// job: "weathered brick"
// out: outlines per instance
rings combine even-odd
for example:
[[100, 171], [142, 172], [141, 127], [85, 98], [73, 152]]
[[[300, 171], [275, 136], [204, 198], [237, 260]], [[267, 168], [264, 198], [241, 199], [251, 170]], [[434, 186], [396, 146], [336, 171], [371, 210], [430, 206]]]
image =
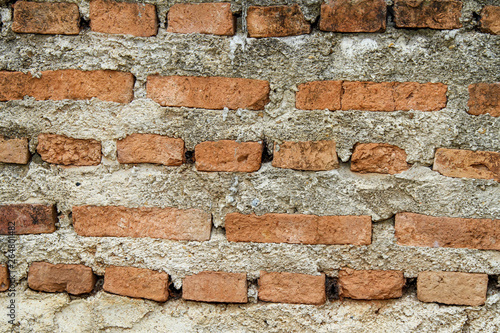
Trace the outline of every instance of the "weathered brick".
[[147, 96], [163, 106], [181, 106], [197, 108], [214, 109], [224, 109], [222, 108], [234, 109], [243, 108], [251, 110], [262, 110], [269, 101], [269, 81], [238, 78], [216, 77], [163, 76], [154, 75], [147, 78]]
[[231, 36], [235, 34], [236, 28], [236, 21], [231, 11], [230, 3], [198, 3], [194, 4], [174, 4], [170, 9], [168, 13], [168, 21], [167, 32], [180, 33], [193, 33], [210, 34], [226, 36]]
[[404, 150], [396, 146], [384, 143], [363, 143], [359, 144], [356, 144], [351, 158], [351, 171], [355, 172], [366, 173], [396, 174], [407, 170], [409, 166], [406, 161], [407, 155]]
[[56, 264], [56, 265], [44, 262], [35, 262], [30, 265], [28, 276], [28, 286], [34, 290], [49, 292], [62, 292], [66, 291], [70, 294], [78, 295], [82, 294], [89, 293], [93, 290], [96, 280], [91, 268], [83, 265], [63, 264]]
[[336, 145], [335, 141], [307, 141], [305, 142], [284, 142], [281, 144], [274, 144], [274, 154], [272, 164], [274, 167], [285, 168], [300, 170], [311, 170], [315, 171], [337, 169], [339, 165], [336, 150]]
[[92, 0], [90, 3], [90, 26], [92, 31], [113, 34], [127, 34], [142, 37], [147, 37], [157, 35], [158, 23], [156, 13], [156, 8], [153, 4], [120, 2], [105, 0]]
[[0, 136], [0, 163], [26, 164], [28, 163], [30, 158], [30, 154], [28, 146], [28, 138], [16, 138], [8, 139], [1, 135]]
[[267, 272], [261, 271], [258, 283], [258, 298], [263, 301], [272, 302], [298, 304], [307, 304], [320, 305], [326, 303], [325, 274], [316, 276], [303, 274], [289, 273]]
[[402, 271], [363, 270], [358, 271], [350, 269], [344, 269], [339, 272], [338, 280], [339, 286], [339, 293], [340, 297], [345, 297], [355, 299], [363, 299], [367, 300], [374, 299], [385, 299], [398, 298], [402, 296], [403, 288], [405, 284], [405, 279]]
[[420, 301], [425, 302], [435, 302], [454, 305], [460, 305], [477, 306], [482, 305], [486, 302], [486, 297], [488, 281], [488, 274], [481, 274], [454, 272], [439, 272], [427, 271], [418, 273], [417, 284], [417, 296]]
[[443, 175], [451, 177], [458, 177], [484, 179], [492, 179], [500, 182], [500, 153], [487, 151], [475, 151], [440, 148], [436, 150], [433, 169]]
[[9, 273], [7, 266], [8, 265], [0, 265], [0, 292], [2, 292], [8, 290], [10, 286], [10, 282]]
[[13, 6], [14, 12], [13, 16], [12, 31], [19, 33], [54, 34], [74, 35], [79, 34], [80, 30], [79, 24], [80, 20], [78, 5], [71, 3], [48, 3], [21, 1], [17, 1]]
[[134, 76], [130, 73], [107, 70], [88, 71], [70, 70], [58, 70], [54, 71], [41, 71], [41, 78], [35, 78], [30, 74], [26, 74], [19, 72], [14, 72], [0, 71], [0, 101], [16, 100], [23, 99], [26, 95], [34, 98], [37, 100], [61, 100], [68, 99], [81, 100], [90, 99], [94, 97], [105, 101], [109, 101], [121, 103], [129, 103], [133, 98]]
[[293, 214], [267, 214], [259, 216], [253, 214], [247, 215], [236, 213], [231, 213], [226, 215], [225, 221], [226, 235], [228, 241], [237, 242], [282, 243], [313, 244], [338, 244], [369, 245], [371, 241], [372, 226], [370, 216], [324, 216]]
[[469, 107], [468, 113], [475, 115], [488, 114], [495, 117], [500, 117], [500, 83], [479, 83], [473, 84], [468, 86], [469, 94], [468, 108]]
[[94, 166], [100, 164], [101, 158], [101, 143], [92, 139], [75, 139], [60, 135], [42, 133], [38, 137], [37, 151], [43, 160], [49, 163], [65, 165], [84, 166]]
[[260, 169], [263, 150], [263, 144], [256, 142], [244, 142], [240, 143], [229, 140], [214, 141], [203, 142], [195, 146], [195, 166], [198, 171], [211, 171], [234, 172], [253, 172]]
[[177, 138], [171, 138], [164, 136], [153, 134], [132, 134], [121, 140], [117, 140], [117, 160], [121, 163], [152, 163], [170, 166], [177, 166], [182, 165], [185, 161], [185, 151], [184, 140]]
[[437, 247], [465, 248], [491, 250], [500, 250], [500, 220], [496, 219], [483, 219], [440, 217], [435, 217], [406, 212], [396, 214], [395, 221], [395, 234], [398, 245], [408, 246]]
[[321, 10], [319, 26], [320, 30], [338, 32], [381, 32], [385, 31], [386, 27], [387, 6], [384, 0], [327, 0], [321, 6]]
[[440, 110], [446, 107], [447, 101], [447, 85], [440, 83], [428, 83], [406, 82], [394, 82], [395, 111], [401, 110], [404, 111], [414, 110], [425, 111], [433, 111]]
[[187, 300], [210, 302], [239, 303], [247, 303], [247, 286], [246, 273], [207, 272], [201, 272], [201, 273], [187, 277], [183, 280], [182, 291], [182, 297]]
[[205, 212], [197, 209], [190, 209], [184, 210], [173, 208], [141, 207], [139, 208], [128, 208], [120, 206], [75, 206], [73, 209], [73, 223], [76, 233], [82, 236], [101, 237], [146, 237], [179, 240], [205, 241], [210, 239], [211, 225], [211, 214]]
[[167, 273], [155, 271], [147, 269], [131, 267], [122, 267], [112, 266], [106, 268], [105, 272], [103, 289], [108, 292], [124, 296], [139, 298], [149, 299], [160, 302], [166, 302], [169, 296], [169, 276]]
[[482, 31], [488, 33], [496, 35], [500, 35], [500, 6], [486, 6], [482, 8], [481, 14], [480, 27]]
[[452, 0], [395, 0], [394, 7], [394, 18], [396, 27], [403, 28], [420, 28], [443, 29], [454, 29], [461, 28], [462, 24], [460, 22], [462, 5], [462, 1]]
[[311, 28], [309, 23], [305, 19], [300, 8], [297, 4], [290, 6], [249, 6], [247, 13], [247, 28], [249, 37], [280, 37], [300, 35], [310, 33]]
[[15, 234], [30, 234], [51, 233], [56, 230], [55, 224], [57, 221], [57, 213], [54, 205], [32, 204], [13, 204], [0, 206], [0, 235]]
[[296, 94], [296, 108], [304, 110], [321, 110], [325, 109], [332, 110], [341, 110], [342, 81], [315, 81], [313, 82], [308, 82], [298, 85], [298, 90]]

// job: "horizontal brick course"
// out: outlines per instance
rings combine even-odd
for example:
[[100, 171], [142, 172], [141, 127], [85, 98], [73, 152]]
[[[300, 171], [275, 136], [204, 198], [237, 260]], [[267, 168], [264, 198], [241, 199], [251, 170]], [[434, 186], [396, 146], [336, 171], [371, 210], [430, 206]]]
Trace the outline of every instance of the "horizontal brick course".
[[383, 32], [386, 28], [386, 22], [387, 6], [385, 0], [360, 0], [356, 1], [348, 0], [327, 0], [321, 6], [321, 10], [319, 26], [320, 30], [338, 32]]
[[1, 135], [0, 136], [0, 163], [25, 164], [29, 162], [30, 158], [30, 154], [28, 146], [28, 138], [14, 138], [8, 139]]
[[374, 299], [385, 299], [398, 298], [402, 296], [403, 288], [405, 284], [405, 280], [403, 272], [397, 271], [369, 270], [362, 270], [358, 271], [350, 269], [344, 269], [339, 272], [338, 280], [339, 286], [339, 293], [340, 297], [345, 297], [355, 299], [373, 300]]
[[49, 292], [62, 292], [66, 291], [70, 294], [78, 295], [82, 294], [89, 293], [93, 290], [96, 280], [91, 268], [83, 265], [61, 264], [54, 265], [46, 262], [35, 262], [30, 265], [28, 276], [28, 286], [34, 290]]
[[57, 214], [55, 206], [51, 205], [35, 204], [13, 204], [0, 206], [0, 235], [15, 234], [30, 234], [51, 233], [56, 230], [55, 224], [57, 221]]
[[484, 179], [492, 179], [500, 182], [500, 153], [496, 152], [482, 151], [474, 151], [454, 149], [440, 148], [436, 150], [433, 167], [433, 170], [437, 171], [443, 175], [451, 177], [458, 177]]
[[274, 154], [272, 164], [274, 167], [285, 168], [300, 170], [310, 170], [314, 171], [338, 169], [339, 164], [336, 151], [336, 145], [335, 141], [324, 141], [286, 142], [274, 145]]
[[396, 146], [384, 143], [364, 143], [360, 144], [356, 144], [351, 159], [351, 171], [355, 172], [366, 173], [396, 174], [406, 170], [410, 167], [406, 162], [407, 155], [404, 150]]
[[223, 140], [219, 141], [211, 141], [203, 142], [195, 146], [195, 166], [198, 171], [231, 172], [253, 172], [260, 169], [262, 157], [263, 149], [262, 143], [254, 142], [243, 142], [239, 143], [231, 140]]
[[484, 6], [481, 12], [480, 27], [482, 31], [488, 33], [496, 35], [500, 35], [500, 6]]
[[40, 155], [43, 161], [54, 164], [80, 166], [92, 166], [99, 165], [101, 161], [101, 143], [92, 139], [79, 139], [71, 138], [61, 135], [49, 134], [41, 133], [38, 137], [37, 151]]
[[10, 286], [10, 282], [9, 273], [8, 269], [6, 265], [0, 265], [0, 292], [2, 292], [8, 290]]
[[296, 94], [296, 108], [304, 110], [326, 109], [333, 110], [341, 110], [342, 81], [314, 81], [303, 83], [298, 85], [298, 90]]
[[187, 300], [208, 302], [239, 303], [247, 303], [247, 284], [246, 273], [207, 272], [202, 272], [194, 275], [188, 276], [183, 280], [182, 291], [182, 297]]
[[475, 115], [489, 114], [494, 117], [500, 117], [500, 83], [478, 83], [469, 85], [468, 90], [469, 90], [468, 113]]
[[121, 140], [117, 140], [117, 160], [121, 163], [152, 163], [170, 166], [177, 166], [182, 165], [185, 161], [185, 151], [184, 140], [177, 138], [171, 138], [164, 136], [153, 134], [132, 134]]
[[280, 37], [300, 35], [310, 33], [311, 28], [309, 23], [305, 19], [298, 5], [296, 4], [290, 6], [250, 6], [247, 11], [247, 28], [249, 37]]
[[461, 28], [462, 24], [460, 22], [462, 5], [462, 1], [452, 0], [395, 0], [394, 5], [394, 20], [397, 28], [420, 28], [443, 29], [454, 29]]
[[192, 4], [174, 4], [170, 9], [168, 13], [168, 19], [167, 32], [180, 33], [193, 33], [210, 34], [226, 36], [231, 36], [235, 34], [236, 28], [236, 23], [235, 18], [231, 12], [230, 3], [194, 3]]

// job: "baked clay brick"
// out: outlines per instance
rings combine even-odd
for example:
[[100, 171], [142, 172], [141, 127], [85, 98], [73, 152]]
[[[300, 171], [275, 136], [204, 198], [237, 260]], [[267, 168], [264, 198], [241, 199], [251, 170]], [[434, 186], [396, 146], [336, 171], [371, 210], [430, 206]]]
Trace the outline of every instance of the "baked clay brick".
[[479, 83], [473, 84], [468, 86], [469, 94], [468, 108], [469, 107], [468, 113], [475, 115], [488, 114], [495, 117], [500, 117], [500, 83]]
[[263, 144], [256, 142], [244, 142], [240, 143], [230, 140], [213, 141], [203, 142], [195, 146], [195, 166], [198, 171], [210, 171], [233, 172], [253, 172], [260, 169], [263, 150]]
[[100, 164], [101, 158], [101, 143], [92, 139], [75, 139], [60, 135], [42, 133], [38, 137], [37, 151], [40, 155], [43, 161], [50, 163], [63, 165], [86, 166], [94, 166]]
[[236, 21], [231, 11], [230, 3], [197, 3], [195, 4], [174, 4], [170, 9], [168, 13], [168, 21], [167, 32], [180, 33], [188, 34], [189, 33], [214, 34], [214, 35], [231, 36], [235, 34], [236, 28]]
[[147, 78], [147, 96], [162, 106], [180, 106], [196, 108], [215, 109], [233, 109], [244, 108], [250, 110], [263, 110], [265, 105], [269, 102], [269, 93], [270, 89], [268, 81], [238, 78], [218, 77], [163, 76], [154, 75]]
[[80, 33], [80, 29], [79, 25], [80, 21], [79, 9], [77, 5], [72, 3], [48, 3], [21, 1], [17, 1], [13, 6], [14, 12], [13, 16], [12, 31], [18, 33], [53, 34], [75, 35]]
[[183, 280], [182, 291], [182, 297], [187, 300], [207, 302], [240, 303], [247, 303], [247, 284], [246, 273], [207, 272], [201, 272], [199, 274], [188, 276]]
[[120, 206], [75, 206], [73, 209], [73, 223], [76, 233], [82, 236], [101, 237], [142, 237], [159, 238], [177, 240], [182, 240], [205, 241], [210, 239], [211, 225], [211, 214], [205, 212], [197, 209], [190, 209], [184, 210], [173, 208], [141, 207], [139, 208], [128, 208]]
[[316, 171], [337, 169], [339, 165], [336, 150], [336, 146], [335, 141], [307, 141], [305, 142], [284, 142], [281, 144], [274, 144], [274, 154], [272, 164], [275, 167], [302, 170], [309, 170]]
[[0, 292], [2, 292], [8, 290], [10, 286], [10, 282], [9, 273], [8, 269], [6, 265], [0, 265]]
[[35, 262], [30, 265], [28, 276], [28, 286], [34, 290], [48, 292], [62, 292], [66, 291], [70, 294], [78, 295], [88, 293], [92, 291], [96, 282], [96, 278], [91, 268], [83, 265], [61, 264], [56, 264], [56, 265], [44, 262]]
[[298, 85], [298, 90], [296, 94], [296, 108], [304, 110], [322, 110], [326, 109], [331, 110], [341, 110], [342, 81], [315, 81], [313, 82], [308, 82]]
[[325, 274], [316, 276], [303, 274], [289, 273], [267, 272], [261, 271], [258, 283], [258, 299], [263, 301], [270, 302], [298, 304], [307, 304], [320, 305], [326, 303]]
[[16, 138], [8, 139], [1, 135], [0, 136], [0, 162], [3, 163], [24, 164], [28, 163], [30, 158], [30, 154], [28, 146], [28, 138]]
[[500, 35], [500, 6], [486, 6], [482, 8], [481, 14], [480, 27], [482, 31], [488, 33], [496, 35]]
[[423, 302], [435, 302], [453, 305], [460, 305], [477, 306], [485, 304], [486, 299], [487, 288], [488, 282], [488, 274], [481, 274], [454, 272], [438, 272], [428, 271], [426, 272], [419, 272], [417, 280], [417, 298]]
[[398, 245], [408, 246], [435, 247], [466, 248], [490, 250], [500, 250], [500, 220], [444, 217], [436, 217], [406, 212], [396, 214], [395, 221], [395, 234]]
[[249, 6], [247, 13], [247, 28], [249, 37], [280, 37], [300, 35], [310, 33], [311, 28], [309, 23], [305, 19], [300, 8], [297, 4], [290, 6]]
[[385, 0], [328, 0], [321, 5], [321, 9], [319, 29], [324, 31], [343, 32], [383, 32], [386, 28], [386, 22], [387, 6]]
[[409, 166], [406, 161], [407, 155], [404, 150], [396, 146], [384, 143], [364, 143], [360, 144], [356, 144], [351, 159], [351, 171], [355, 172], [366, 173], [396, 174], [407, 170]]
[[340, 297], [345, 297], [354, 299], [375, 300], [397, 298], [401, 297], [405, 283], [403, 272], [397, 271], [367, 270], [362, 270], [358, 271], [350, 269], [339, 270], [338, 280]]
[[15, 234], [30, 234], [51, 233], [56, 230], [55, 224], [57, 220], [57, 213], [54, 205], [32, 204], [13, 204], [0, 206], [0, 235]]
[[461, 28], [462, 24], [460, 22], [462, 5], [462, 1], [450, 0], [395, 0], [394, 7], [394, 19], [397, 28], [420, 28], [443, 29], [454, 29]]
[[153, 134], [132, 134], [121, 140], [117, 141], [117, 159], [119, 163], [152, 163], [170, 166], [177, 166], [182, 165], [185, 161], [185, 151], [184, 140], [177, 138], [171, 138], [164, 136]]
[[500, 182], [500, 153], [487, 151], [475, 151], [440, 148], [436, 150], [434, 162], [433, 166], [433, 170], [437, 171], [441, 174], [449, 177], [485, 179], [492, 179]]
[[237, 242], [280, 243], [309, 244], [340, 244], [367, 245], [371, 244], [372, 225], [370, 216], [324, 216], [293, 214], [267, 214], [259, 216], [253, 214], [247, 215], [236, 213], [231, 213], [226, 215], [225, 221], [226, 235], [228, 241]]
[[166, 302], [169, 296], [169, 276], [167, 273], [155, 271], [147, 269], [131, 267], [120, 267], [112, 266], [106, 268], [105, 272], [103, 289], [107, 292], [129, 297], [149, 299], [160, 302]]
[[446, 107], [447, 101], [447, 85], [440, 83], [428, 83], [406, 82], [394, 82], [395, 111], [401, 110], [404, 111], [414, 110], [425, 111], [433, 111], [440, 110]]
[[88, 71], [70, 70], [58, 70], [54, 71], [43, 71], [40, 78], [35, 78], [30, 74], [26, 74], [19, 72], [14, 72], [0, 71], [0, 101], [18, 100], [23, 99], [26, 95], [34, 98], [37, 100], [62, 100], [66, 99], [81, 100], [90, 99], [94, 97], [104, 101], [108, 101], [122, 103], [129, 103], [133, 98], [134, 76], [130, 73], [107, 70]]

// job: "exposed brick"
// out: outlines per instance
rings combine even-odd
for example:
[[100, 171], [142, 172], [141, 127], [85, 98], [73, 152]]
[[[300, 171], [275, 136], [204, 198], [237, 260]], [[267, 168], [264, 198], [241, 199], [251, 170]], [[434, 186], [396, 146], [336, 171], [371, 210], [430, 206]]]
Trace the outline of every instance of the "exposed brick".
[[298, 85], [298, 90], [296, 94], [296, 108], [304, 110], [321, 110], [325, 109], [332, 110], [341, 110], [342, 81], [315, 81], [313, 82], [308, 82]]
[[385, 299], [398, 298], [402, 296], [402, 290], [405, 283], [403, 272], [399, 271], [365, 270], [358, 271], [350, 269], [345, 269], [340, 271], [339, 272], [338, 280], [339, 286], [339, 293], [340, 297], [345, 297], [355, 299], [363, 299], [367, 300], [374, 299]]
[[147, 96], [163, 106], [181, 106], [197, 108], [214, 109], [221, 109], [225, 108], [232, 109], [245, 108], [251, 110], [262, 110], [269, 101], [269, 82], [261, 80], [221, 77], [200, 77], [178, 76], [162, 76], [154, 75], [147, 78]]
[[184, 210], [173, 208], [141, 207], [139, 208], [128, 208], [120, 206], [75, 206], [73, 209], [73, 223], [76, 233], [82, 236], [101, 237], [146, 237], [179, 240], [205, 241], [210, 239], [211, 225], [211, 214], [205, 212], [197, 209], [190, 209]]
[[469, 94], [468, 108], [469, 107], [468, 113], [475, 115], [488, 114], [495, 117], [500, 117], [500, 83], [479, 83], [473, 84], [468, 86]]
[[434, 162], [433, 166], [433, 170], [437, 171], [443, 175], [451, 177], [458, 177], [484, 179], [492, 179], [500, 182], [500, 153], [487, 151], [475, 151], [440, 148], [436, 150]]
[[386, 27], [387, 6], [384, 0], [327, 0], [321, 6], [321, 10], [319, 26], [320, 30], [338, 32], [381, 32], [385, 31]]
[[74, 35], [79, 34], [80, 30], [79, 24], [80, 20], [79, 10], [77, 5], [72, 3], [48, 3], [21, 1], [17, 1], [13, 6], [14, 12], [13, 17], [12, 30], [17, 33], [55, 34]]
[[394, 82], [395, 111], [401, 110], [404, 111], [414, 110], [425, 111], [433, 111], [440, 110], [446, 107], [447, 101], [447, 85], [440, 83], [428, 83], [406, 82]]
[[201, 272], [201, 273], [187, 277], [183, 280], [182, 291], [182, 297], [187, 300], [210, 302], [239, 303], [247, 303], [247, 286], [246, 273], [207, 272]]
[[49, 163], [65, 165], [84, 166], [94, 166], [100, 164], [101, 158], [101, 143], [92, 139], [75, 139], [60, 135], [42, 133], [38, 137], [37, 151], [43, 160]]
[[460, 22], [462, 5], [462, 1], [452, 0], [395, 0], [394, 7], [394, 18], [396, 27], [403, 28], [420, 28], [443, 29], [454, 29], [461, 28], [462, 24]]
[[249, 6], [247, 13], [247, 28], [249, 37], [280, 37], [300, 35], [310, 33], [311, 28], [309, 23], [305, 19], [300, 8], [297, 4], [290, 6]]
[[396, 214], [395, 221], [395, 235], [397, 239], [397, 244], [405, 246], [438, 247], [465, 248], [491, 250], [500, 250], [500, 220], [444, 217], [435, 217], [406, 212]]
[[274, 144], [274, 154], [272, 164], [274, 167], [285, 168], [300, 170], [311, 170], [315, 171], [337, 169], [339, 165], [336, 150], [336, 146], [335, 141], [307, 141], [305, 142], [284, 142], [281, 144]]
[[404, 150], [396, 146], [384, 143], [363, 143], [359, 144], [356, 144], [351, 158], [351, 171], [355, 172], [366, 173], [396, 174], [407, 170], [409, 166], [406, 161], [407, 155]]
[[260, 169], [263, 150], [263, 144], [256, 142], [244, 142], [240, 143], [229, 140], [223, 140], [219, 141], [211, 141], [203, 142], [195, 146], [195, 166], [198, 171], [210, 171], [233, 172], [253, 172]]
[[8, 269], [6, 265], [0, 265], [0, 292], [2, 292], [8, 290], [10, 286], [10, 282], [9, 273]]
[[95, 97], [104, 101], [109, 101], [121, 103], [129, 103], [133, 98], [134, 76], [130, 73], [107, 70], [88, 71], [70, 70], [58, 70], [54, 71], [41, 71], [41, 78], [35, 78], [30, 74], [26, 74], [19, 72], [14, 72], [0, 71], [0, 101], [17, 100], [22, 99], [27, 95], [39, 100], [62, 100], [66, 99], [83, 100]]
[[28, 276], [28, 286], [34, 290], [49, 292], [62, 292], [66, 291], [70, 294], [78, 295], [82, 294], [89, 293], [93, 290], [96, 280], [91, 268], [83, 265], [63, 264], [56, 264], [56, 265], [44, 262], [35, 262], [30, 265]]
[[231, 213], [226, 215], [225, 221], [226, 235], [228, 241], [237, 242], [282, 243], [313, 244], [338, 244], [369, 245], [371, 242], [372, 225], [370, 216], [324, 216], [293, 214], [267, 214], [259, 216], [253, 214], [247, 215], [236, 213]]
[[258, 298], [263, 301], [272, 302], [298, 304], [307, 304], [320, 305], [326, 303], [325, 274], [316, 276], [303, 274], [289, 273], [267, 272], [261, 271], [258, 283]]
[[226, 36], [231, 36], [235, 34], [236, 28], [236, 21], [231, 11], [230, 3], [198, 3], [194, 4], [175, 4], [169, 9], [168, 16], [168, 21], [167, 32], [180, 33], [193, 33], [210, 34]]
[[54, 205], [32, 204], [13, 204], [0, 206], [0, 235], [15, 234], [30, 234], [51, 233], [56, 230], [55, 224], [57, 221], [57, 213]]
[[0, 162], [3, 163], [24, 164], [28, 163], [30, 158], [30, 154], [28, 146], [28, 138], [16, 138], [8, 139], [1, 135], [0, 136]]
[[482, 8], [481, 14], [480, 27], [482, 31], [488, 33], [496, 35], [500, 35], [500, 6], [486, 6]]
[[153, 163], [171, 166], [177, 166], [182, 165], [185, 161], [185, 151], [184, 140], [177, 138], [171, 138], [164, 136], [153, 134], [132, 134], [121, 140], [117, 140], [117, 160], [121, 163]]
[[94, 0], [90, 2], [90, 26], [92, 31], [113, 34], [127, 34], [142, 37], [147, 37], [157, 35], [158, 23], [156, 13], [156, 8], [153, 4], [135, 3], [119, 2], [104, 0]]
[[169, 296], [169, 276], [167, 273], [155, 271], [147, 269], [131, 267], [120, 267], [112, 266], [106, 268], [105, 272], [103, 289], [108, 292], [124, 296], [149, 299], [160, 302], [165, 302]]
[[436, 272], [428, 271], [426, 272], [419, 272], [417, 280], [417, 298], [423, 302], [435, 302], [454, 305], [460, 305], [477, 306], [482, 305], [486, 302], [486, 297], [488, 281], [488, 274], [480, 274], [453, 272]]

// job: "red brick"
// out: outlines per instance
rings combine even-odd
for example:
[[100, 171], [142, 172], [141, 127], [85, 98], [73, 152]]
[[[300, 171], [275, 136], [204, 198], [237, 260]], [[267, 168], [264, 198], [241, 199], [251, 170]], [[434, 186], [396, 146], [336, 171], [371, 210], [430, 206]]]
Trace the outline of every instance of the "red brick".
[[285, 168], [300, 170], [311, 170], [315, 171], [326, 170], [331, 170], [339, 167], [335, 141], [317, 141], [295, 142], [287, 142], [287, 141], [280, 144], [274, 144], [274, 154], [272, 164], [274, 167]]
[[8, 290], [10, 286], [10, 282], [9, 273], [8, 269], [6, 265], [0, 265], [0, 292], [2, 292]]
[[258, 296], [259, 300], [270, 302], [298, 304], [307, 304], [320, 305], [326, 302], [325, 274], [316, 276], [303, 274], [289, 273], [267, 272], [261, 271], [258, 283], [259, 287], [258, 292]]
[[240, 143], [229, 140], [214, 141], [203, 142], [195, 146], [195, 163], [197, 171], [211, 171], [234, 172], [253, 172], [260, 169], [263, 150], [263, 144], [255, 142], [244, 142]]
[[0, 136], [0, 163], [26, 164], [28, 163], [30, 158], [30, 154], [28, 146], [28, 138], [16, 138], [8, 139], [1, 135]]
[[332, 110], [341, 110], [342, 81], [315, 81], [313, 82], [308, 82], [298, 85], [298, 90], [296, 94], [296, 108], [304, 110], [321, 110], [325, 109]]
[[469, 107], [468, 113], [475, 115], [488, 114], [494, 117], [500, 117], [500, 83], [479, 83], [473, 84], [468, 86], [469, 94], [468, 108]]
[[443, 175], [451, 177], [485, 179], [492, 179], [500, 182], [500, 153], [487, 151], [474, 151], [454, 149], [438, 148], [435, 154], [433, 169]]
[[395, 82], [394, 85], [395, 111], [401, 110], [404, 111], [414, 110], [425, 111], [433, 111], [440, 110], [446, 107], [447, 101], [447, 85], [440, 83], [430, 83], [402, 82]]
[[56, 230], [55, 224], [57, 221], [57, 214], [55, 206], [51, 205], [35, 204], [13, 204], [0, 206], [0, 235], [15, 234], [30, 234], [51, 233]]
[[461, 28], [462, 24], [460, 22], [462, 5], [462, 1], [450, 0], [395, 0], [394, 7], [394, 18], [396, 27], [403, 28], [420, 28], [443, 29], [454, 29]]
[[184, 210], [173, 208], [141, 207], [139, 208], [128, 208], [120, 206], [77, 206], [73, 208], [73, 223], [76, 233], [82, 236], [101, 237], [146, 237], [179, 240], [205, 241], [210, 239], [211, 225], [211, 215], [203, 211], [196, 209], [190, 209]]
[[339, 271], [338, 281], [339, 285], [339, 293], [340, 297], [345, 297], [355, 299], [373, 300], [378, 299], [385, 299], [398, 298], [402, 296], [403, 288], [405, 284], [405, 280], [403, 272], [397, 271], [367, 270], [363, 270], [357, 271], [349, 268]]
[[500, 250], [500, 220], [444, 217], [435, 217], [406, 212], [396, 214], [395, 221], [395, 235], [397, 239], [397, 244], [405, 246], [436, 247], [465, 248], [491, 250]]
[[298, 5], [296, 4], [290, 6], [249, 6], [247, 13], [247, 28], [249, 37], [280, 37], [300, 35], [310, 33], [311, 28], [309, 23], [305, 19]]
[[322, 31], [345, 32], [383, 32], [386, 28], [386, 22], [387, 6], [385, 0], [359, 0], [355, 1], [349, 0], [327, 0], [321, 6], [321, 11], [319, 27]]
[[134, 76], [130, 73], [107, 70], [90, 71], [68, 70], [58, 70], [54, 71], [43, 71], [40, 78], [31, 77], [31, 74], [26, 74], [19, 72], [12, 72], [0, 71], [0, 101], [17, 100], [22, 99], [26, 96], [30, 96], [38, 100], [62, 100], [66, 99], [81, 100], [90, 99], [94, 97], [104, 101], [109, 101], [121, 103], [129, 103], [133, 98]]
[[61, 264], [54, 265], [46, 262], [35, 262], [30, 265], [28, 276], [28, 287], [34, 290], [49, 292], [62, 292], [66, 291], [70, 294], [78, 295], [82, 294], [89, 293], [93, 290], [96, 280], [91, 268], [83, 265]]
[[453, 272], [436, 272], [428, 271], [419, 273], [417, 280], [417, 296], [420, 301], [425, 302], [435, 302], [453, 305], [460, 305], [477, 306], [482, 305], [486, 302], [486, 297], [488, 281], [488, 274], [480, 274]]
[[12, 30], [17, 33], [53, 34], [75, 35], [80, 33], [80, 29], [79, 25], [80, 21], [79, 9], [77, 5], [72, 3], [48, 3], [21, 1], [17, 1], [13, 6], [14, 12], [13, 17]]
[[157, 34], [158, 24], [156, 13], [156, 8], [153, 4], [119, 2], [103, 0], [94, 0], [90, 2], [90, 26], [92, 31], [113, 34], [127, 34], [135, 36], [144, 37], [153, 36]]
[[482, 8], [481, 14], [480, 27], [482, 31], [488, 33], [496, 35], [500, 35], [500, 6], [486, 6]]
[[207, 272], [201, 272], [199, 274], [188, 276], [183, 280], [182, 291], [182, 297], [187, 300], [201, 301], [206, 302], [240, 303], [247, 303], [247, 284], [246, 273]]
[[103, 289], [107, 292], [129, 297], [149, 299], [160, 302], [165, 302], [169, 296], [169, 276], [167, 273], [155, 271], [147, 269], [131, 267], [120, 267], [112, 266], [106, 268], [105, 272]]
[[194, 4], [174, 4], [170, 9], [168, 13], [168, 21], [167, 32], [180, 33], [195, 33], [210, 34], [226, 36], [231, 36], [235, 34], [236, 28], [236, 21], [231, 11], [230, 3], [198, 3]]
[[92, 166], [99, 165], [101, 160], [101, 145], [98, 141], [90, 139], [75, 139], [60, 135], [42, 133], [38, 137], [37, 151], [43, 160], [49, 163], [65, 165], [84, 166]]
[[233, 242], [283, 243], [306, 244], [340, 244], [367, 245], [371, 244], [371, 236], [372, 228], [370, 216], [324, 216], [293, 214], [267, 214], [259, 216], [253, 214], [247, 215], [236, 213], [231, 213], [226, 215], [225, 224], [227, 240]]
[[404, 150], [396, 146], [384, 143], [364, 143], [360, 144], [356, 144], [351, 159], [351, 171], [355, 172], [366, 173], [396, 174], [407, 170], [409, 166], [406, 161], [407, 155]]
[[148, 76], [147, 83], [147, 96], [163, 106], [181, 106], [197, 108], [214, 109], [221, 109], [225, 108], [232, 109], [245, 108], [251, 110], [262, 110], [269, 101], [269, 82], [260, 80], [222, 77], [200, 77], [178, 76], [155, 76]]
[[121, 140], [117, 140], [117, 160], [121, 163], [152, 163], [170, 166], [177, 166], [182, 165], [185, 161], [185, 148], [183, 139], [174, 138], [153, 134], [132, 134]]

